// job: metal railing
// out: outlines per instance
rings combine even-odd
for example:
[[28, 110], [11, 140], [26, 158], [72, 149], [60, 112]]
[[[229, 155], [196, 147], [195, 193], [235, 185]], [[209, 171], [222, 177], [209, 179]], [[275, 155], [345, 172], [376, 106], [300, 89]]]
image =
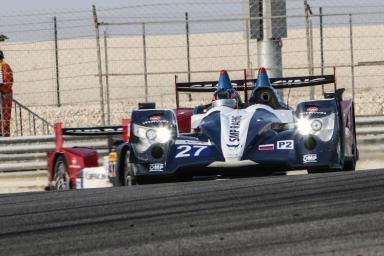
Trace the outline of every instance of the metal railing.
[[[11, 136], [24, 136], [31, 135], [29, 136], [42, 135], [46, 135], [50, 134], [53, 130], [53, 125], [33, 111], [18, 101], [12, 98], [13, 112], [14, 110], [14, 116], [11, 120]], [[2, 126], [2, 130], [4, 129]]]

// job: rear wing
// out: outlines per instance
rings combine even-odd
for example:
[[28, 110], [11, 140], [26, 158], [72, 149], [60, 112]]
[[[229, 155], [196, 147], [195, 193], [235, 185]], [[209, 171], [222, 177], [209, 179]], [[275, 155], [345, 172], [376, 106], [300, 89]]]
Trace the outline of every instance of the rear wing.
[[122, 126], [110, 126], [96, 127], [74, 128], [62, 128], [62, 123], [58, 122], [54, 124], [55, 140], [55, 151], [61, 151], [63, 147], [63, 141], [64, 143], [63, 137], [64, 135], [71, 136], [104, 136], [121, 135], [124, 142], [129, 142], [129, 131], [130, 119], [122, 119]]
[[[308, 76], [292, 77], [274, 78], [270, 78], [271, 85], [276, 89], [293, 88], [321, 85], [333, 83], [336, 92], [336, 84], [335, 75], [323, 75], [321, 76]], [[216, 91], [218, 81], [187, 82], [177, 82], [177, 76], [175, 76], [175, 81], [176, 103], [177, 108], [179, 108], [179, 92], [212, 92]], [[244, 71], [244, 79], [240, 80], [231, 80], [234, 89], [238, 91], [244, 91], [244, 97], [247, 102], [248, 96], [248, 90], [254, 90], [257, 79], [246, 79], [246, 75]]]

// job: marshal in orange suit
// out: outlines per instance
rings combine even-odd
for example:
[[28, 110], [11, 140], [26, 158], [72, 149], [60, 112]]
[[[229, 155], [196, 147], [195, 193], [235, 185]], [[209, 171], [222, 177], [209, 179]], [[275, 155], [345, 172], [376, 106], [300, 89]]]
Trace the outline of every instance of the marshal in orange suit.
[[1, 68], [0, 75], [0, 91], [2, 103], [1, 110], [2, 113], [0, 123], [0, 136], [6, 136], [6, 137], [10, 136], [10, 124], [12, 105], [12, 101], [13, 93], [12, 89], [13, 81], [13, 72], [11, 68], [8, 64], [4, 62], [4, 54], [0, 49], [0, 64]]

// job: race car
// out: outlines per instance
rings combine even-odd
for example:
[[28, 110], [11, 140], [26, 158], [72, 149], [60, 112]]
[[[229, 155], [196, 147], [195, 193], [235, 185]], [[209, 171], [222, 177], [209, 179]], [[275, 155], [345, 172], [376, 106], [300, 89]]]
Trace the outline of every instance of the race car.
[[[183, 83], [176, 83], [176, 95], [177, 109], [139, 109], [132, 112], [129, 143], [117, 147], [117, 182], [121, 185], [133, 185], [152, 177], [156, 178], [179, 175], [186, 177], [215, 173], [223, 173], [227, 167], [236, 167], [235, 172], [241, 175], [241, 166], [249, 166], [256, 172], [260, 170], [285, 170], [306, 169], [310, 172], [354, 170], [358, 155], [355, 126], [354, 106], [352, 100], [343, 100], [342, 95], [345, 89], [336, 89], [336, 84], [334, 92], [324, 94], [324, 99], [301, 101], [294, 109], [288, 106], [279, 96], [276, 89], [304, 87], [331, 83], [335, 83], [335, 75], [279, 78], [269, 79], [265, 68], [260, 68], [256, 81], [243, 80], [231, 81], [226, 71], [221, 71], [219, 81]], [[180, 108], [178, 94], [180, 92], [216, 92], [212, 103], [194, 109]], [[223, 93], [229, 97], [219, 97], [223, 88], [228, 90], [245, 91], [252, 90], [250, 97], [241, 102], [238, 95]]]
[[[116, 176], [115, 171], [116, 154], [114, 151], [117, 145], [129, 142], [129, 119], [123, 119], [121, 126], [92, 127], [80, 128], [63, 128], [60, 122], [54, 124], [55, 140], [55, 149], [47, 153], [48, 184], [44, 190], [61, 190], [91, 188], [109, 187], [113, 186], [113, 182]], [[85, 147], [64, 147], [64, 139], [71, 136], [80, 136], [92, 139], [96, 136], [100, 136], [108, 140], [104, 149], [108, 149], [109, 155], [103, 157], [103, 164], [99, 166], [99, 155], [96, 149]]]
[[[149, 181], [158, 181], [164, 178], [174, 177], [190, 180], [194, 176], [214, 175], [219, 174], [240, 176], [246, 173], [256, 174], [261, 171], [282, 171], [306, 169], [310, 172], [354, 170], [358, 156], [355, 126], [354, 103], [350, 100], [343, 100], [344, 89], [337, 89], [334, 75], [277, 78], [269, 79], [265, 69], [260, 67], [257, 79], [230, 80], [227, 72], [222, 69], [218, 81], [214, 81], [179, 83], [175, 77], [176, 101], [177, 109], [156, 109], [154, 104], [148, 103], [140, 104], [139, 109], [133, 111], [130, 119], [129, 130], [126, 124], [118, 128], [125, 139], [111, 151], [108, 166], [104, 166], [105, 176], [95, 174], [87, 175], [88, 169], [97, 167], [97, 154], [90, 149], [64, 149], [60, 147], [54, 152], [48, 153], [49, 187], [55, 189], [61, 189], [59, 185], [66, 181], [64, 188], [84, 188], [96, 186], [85, 184], [84, 179], [88, 177], [107, 177], [104, 181], [115, 186], [140, 184]], [[323, 99], [301, 101], [293, 108], [280, 98], [277, 89], [292, 88], [320, 85], [334, 83], [334, 92], [324, 93]], [[180, 108], [179, 103], [179, 92], [213, 92], [212, 102], [193, 108]], [[71, 164], [76, 154], [79, 158], [71, 170]], [[240, 97], [240, 91], [244, 91], [244, 103]], [[112, 128], [100, 127], [104, 132]], [[70, 129], [66, 129], [64, 133], [69, 135]], [[87, 132], [78, 128], [78, 133]], [[64, 129], [56, 133], [62, 134]], [[92, 129], [93, 133], [100, 130]]]

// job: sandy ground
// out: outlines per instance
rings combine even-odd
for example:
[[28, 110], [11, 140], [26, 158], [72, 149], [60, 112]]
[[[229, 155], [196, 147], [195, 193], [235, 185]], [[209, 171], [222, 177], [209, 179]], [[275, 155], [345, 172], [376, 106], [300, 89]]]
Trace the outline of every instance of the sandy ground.
[[[75, 126], [96, 125], [101, 123], [100, 89], [99, 85], [95, 41], [93, 37], [88, 39], [59, 40], [60, 94], [62, 107], [55, 107], [57, 102], [53, 42], [3, 44], [2, 49], [7, 53], [7, 60], [13, 67], [15, 76], [14, 91], [15, 98], [52, 123], [60, 119], [67, 126]], [[109, 38], [109, 78], [112, 124], [119, 124], [121, 119], [128, 116], [137, 103], [144, 101], [144, 88], [142, 41], [141, 35], [129, 37], [125, 36]], [[384, 82], [384, 65], [368, 66], [358, 65], [362, 62], [382, 61], [384, 57], [383, 25], [355, 26], [354, 31], [354, 47], [356, 107], [356, 115], [379, 115], [384, 113], [384, 92], [381, 86]], [[220, 69], [227, 69], [232, 79], [243, 79], [243, 69], [247, 67], [246, 39], [243, 32], [223, 32], [221, 33], [191, 34], [190, 46], [192, 81], [216, 80]], [[149, 35], [147, 38], [148, 100], [156, 102], [159, 107], [175, 107], [174, 75], [178, 74], [178, 81], [187, 81], [186, 43], [184, 35]], [[346, 88], [345, 96], [349, 98], [352, 94], [352, 88], [349, 31], [348, 27], [325, 27], [324, 32], [325, 62], [327, 74], [333, 73], [333, 66], [337, 66], [337, 86]], [[282, 50], [283, 56], [284, 76], [308, 75], [305, 29], [291, 28], [288, 32], [288, 37], [283, 39]], [[192, 106], [209, 101], [210, 96], [205, 94], [193, 94], [193, 102], [188, 102], [186, 94], [181, 97], [182, 105]], [[314, 29], [314, 45], [315, 73], [320, 74], [319, 30]], [[309, 88], [291, 90], [290, 97], [291, 104], [309, 97]], [[251, 68], [258, 69], [256, 40], [251, 40], [249, 44]], [[315, 93], [320, 98], [321, 91], [319, 87]], [[104, 97], [106, 93], [104, 80]], [[105, 113], [107, 108], [105, 100]]]

